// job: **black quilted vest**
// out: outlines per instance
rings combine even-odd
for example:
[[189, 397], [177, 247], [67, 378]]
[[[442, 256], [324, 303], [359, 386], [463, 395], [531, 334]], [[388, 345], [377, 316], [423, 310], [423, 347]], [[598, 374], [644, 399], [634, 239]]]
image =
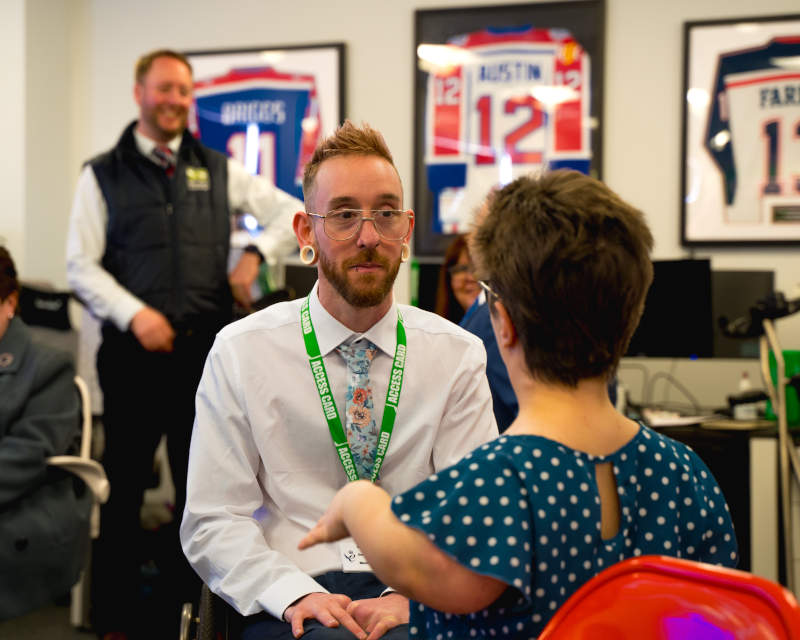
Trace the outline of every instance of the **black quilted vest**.
[[169, 180], [164, 170], [139, 152], [133, 134], [135, 122], [128, 126], [115, 147], [90, 161], [108, 209], [106, 248], [102, 261], [104, 267], [120, 284], [149, 305], [160, 311], [177, 327], [205, 327], [220, 326], [231, 319], [232, 300], [227, 275], [228, 256], [230, 243], [230, 216], [227, 193], [227, 160], [224, 155], [202, 145], [186, 131], [183, 136], [173, 178]]

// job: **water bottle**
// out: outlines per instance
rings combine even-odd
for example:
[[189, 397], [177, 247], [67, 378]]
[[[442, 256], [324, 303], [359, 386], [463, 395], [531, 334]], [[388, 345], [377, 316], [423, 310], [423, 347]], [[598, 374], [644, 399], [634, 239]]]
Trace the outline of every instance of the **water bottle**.
[[[733, 408], [733, 417], [737, 420], [753, 420], [757, 419], [757, 402], [745, 402], [747, 403], [736, 404]], [[745, 370], [740, 378], [738, 390], [740, 394], [752, 390], [752, 385], [747, 372]]]

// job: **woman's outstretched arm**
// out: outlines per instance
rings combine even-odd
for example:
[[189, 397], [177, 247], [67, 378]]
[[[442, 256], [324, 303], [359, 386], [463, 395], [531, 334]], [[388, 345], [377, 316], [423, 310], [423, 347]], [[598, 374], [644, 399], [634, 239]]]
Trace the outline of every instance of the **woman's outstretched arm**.
[[422, 531], [404, 525], [391, 510], [391, 497], [384, 490], [365, 480], [349, 483], [337, 493], [323, 516], [298, 545], [301, 550], [322, 542], [329, 542], [352, 536], [379, 579], [409, 598], [440, 611], [459, 614], [481, 610], [496, 600], [508, 586], [500, 580], [476, 573], [460, 564], [433, 544]]

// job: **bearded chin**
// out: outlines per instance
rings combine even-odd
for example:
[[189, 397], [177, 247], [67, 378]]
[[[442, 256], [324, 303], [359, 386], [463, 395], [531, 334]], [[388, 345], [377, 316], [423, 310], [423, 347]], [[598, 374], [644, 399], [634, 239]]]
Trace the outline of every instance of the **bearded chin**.
[[[352, 284], [348, 278], [348, 267], [345, 263], [340, 269], [330, 261], [324, 254], [320, 254], [319, 263], [322, 271], [328, 281], [345, 301], [352, 306], [358, 308], [365, 308], [377, 306], [384, 300], [391, 290], [398, 272], [400, 264], [399, 260], [392, 264], [385, 264], [387, 268], [384, 276], [363, 276], [358, 284]], [[377, 260], [373, 254], [365, 259], [360, 257], [355, 262]]]
[[174, 137], [186, 129], [188, 121], [188, 114], [184, 113], [181, 114], [180, 122], [178, 126], [167, 129], [162, 128], [159, 121], [159, 110], [156, 108], [152, 108], [141, 114], [141, 116], [148, 124], [153, 129], [160, 132], [165, 137], [170, 138]]

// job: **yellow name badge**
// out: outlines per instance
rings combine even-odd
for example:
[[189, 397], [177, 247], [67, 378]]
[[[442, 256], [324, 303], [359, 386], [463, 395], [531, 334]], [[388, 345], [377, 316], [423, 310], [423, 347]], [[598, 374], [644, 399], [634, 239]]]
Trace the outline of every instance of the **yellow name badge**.
[[187, 189], [191, 191], [208, 191], [210, 188], [210, 180], [208, 170], [202, 167], [186, 167], [186, 173]]

